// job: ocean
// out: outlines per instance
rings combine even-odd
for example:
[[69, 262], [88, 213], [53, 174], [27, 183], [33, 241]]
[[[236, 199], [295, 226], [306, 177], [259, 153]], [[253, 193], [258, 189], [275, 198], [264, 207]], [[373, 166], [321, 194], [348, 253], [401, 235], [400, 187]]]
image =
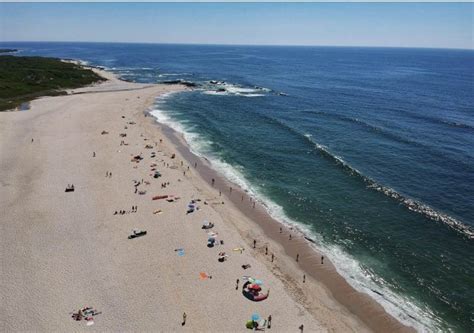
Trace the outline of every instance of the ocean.
[[152, 113], [158, 120], [183, 134], [194, 153], [209, 159], [217, 170], [242, 187], [268, 208], [269, 213], [283, 223], [297, 226], [311, 237], [351, 285], [375, 298], [395, 317], [421, 331], [473, 332], [474, 325], [474, 52], [469, 50], [382, 48], [184, 45], [89, 43], [0, 43], [0, 47], [20, 48], [18, 54], [80, 59], [91, 65], [102, 66], [129, 80], [140, 82], [158, 82], [184, 80], [197, 85], [194, 91], [174, 94], [157, 100]]

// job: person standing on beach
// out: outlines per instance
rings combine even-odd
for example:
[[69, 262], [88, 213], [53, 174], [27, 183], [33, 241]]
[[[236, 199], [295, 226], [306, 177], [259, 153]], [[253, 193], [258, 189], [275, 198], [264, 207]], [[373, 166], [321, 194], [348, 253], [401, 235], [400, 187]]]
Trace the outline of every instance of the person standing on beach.
[[253, 243], [253, 247], [255, 250], [256, 246], [256, 240], [254, 240]]
[[213, 177], [211, 181], [212, 185], [213, 186], [214, 186], [215, 180]]
[[274, 255], [272, 252], [271, 258], [271, 262], [275, 261], [274, 260]]
[[236, 286], [235, 290], [238, 290], [239, 286], [239, 279], [237, 279], [236, 282]]
[[267, 328], [270, 329], [271, 327], [272, 316], [270, 314], [268, 317], [267, 324]]
[[304, 326], [302, 323], [299, 327], [301, 333], [303, 333], [304, 327]]
[[305, 273], [303, 276], [303, 283], [305, 283], [306, 277]]
[[300, 261], [299, 260], [299, 254], [297, 254], [296, 257], [296, 262]]
[[325, 263], [324, 262], [324, 256], [321, 256], [321, 264]]
[[182, 325], [183, 327], [186, 323], [186, 320], [187, 316], [185, 312], [183, 314], [183, 320]]
[[96, 153], [94, 151], [93, 153], [93, 157], [96, 157]]

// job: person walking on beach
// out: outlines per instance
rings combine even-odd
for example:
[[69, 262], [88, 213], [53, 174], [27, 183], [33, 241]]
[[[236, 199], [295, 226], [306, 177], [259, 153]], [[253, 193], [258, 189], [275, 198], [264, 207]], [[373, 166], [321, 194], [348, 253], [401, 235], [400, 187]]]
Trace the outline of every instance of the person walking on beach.
[[275, 261], [274, 260], [274, 255], [272, 252], [271, 258], [271, 262]]
[[239, 286], [239, 279], [237, 279], [236, 282], [236, 286], [235, 290], [238, 290]]
[[34, 141], [33, 137], [31, 140], [32, 144]]
[[299, 260], [299, 254], [297, 254], [296, 257], [296, 262], [300, 261]]
[[187, 316], [185, 312], [183, 314], [183, 320], [182, 325], [183, 327], [186, 323], [186, 320]]
[[305, 283], [306, 277], [305, 273], [303, 276], [303, 283]]
[[255, 250], [256, 246], [256, 240], [254, 240], [253, 243], [253, 247]]
[[304, 327], [304, 326], [302, 323], [299, 327], [301, 333], [303, 333]]
[[271, 327], [272, 316], [270, 314], [268, 317], [267, 324], [267, 328], [270, 329]]
[[321, 264], [325, 263], [324, 262], [324, 256], [321, 256]]
[[265, 255], [268, 255], [268, 246], [266, 246], [265, 249]]
[[93, 157], [96, 157], [96, 153], [94, 151], [93, 153]]
[[213, 186], [214, 186], [215, 180], [213, 177], [211, 181], [212, 185]]
[[292, 240], [292, 236], [290, 232], [289, 236], [289, 240]]

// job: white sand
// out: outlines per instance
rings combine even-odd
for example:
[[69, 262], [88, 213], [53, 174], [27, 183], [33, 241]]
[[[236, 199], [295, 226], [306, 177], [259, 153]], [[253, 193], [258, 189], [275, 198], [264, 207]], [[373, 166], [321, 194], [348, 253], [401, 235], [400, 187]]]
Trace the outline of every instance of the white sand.
[[[152, 86], [121, 82], [113, 79], [106, 83], [74, 91], [87, 93], [38, 99], [32, 102], [30, 111], [0, 113], [0, 206], [1, 218], [0, 327], [2, 332], [30, 331], [47, 332], [96, 331], [100, 332], [145, 331], [246, 332], [245, 323], [255, 311], [264, 317], [272, 315], [272, 332], [299, 332], [298, 326], [304, 323], [304, 332], [334, 331], [343, 332], [368, 330], [361, 322], [333, 300], [319, 283], [311, 279], [303, 285], [277, 267], [284, 264], [299, 277], [301, 273], [276, 244], [270, 244], [278, 260], [274, 264], [260, 252], [251, 249], [250, 240], [242, 236], [262, 237], [261, 231], [231, 205], [206, 205], [199, 203], [200, 210], [187, 216], [186, 207], [191, 198], [212, 201], [218, 195], [191, 169], [184, 178], [180, 155], [171, 160], [174, 147], [142, 113], [157, 96], [166, 92], [185, 89], [179, 86]], [[242, 279], [243, 274], [264, 280], [263, 290], [271, 289], [269, 299], [258, 303], [248, 301], [235, 287], [236, 278]], [[85, 306], [91, 306], [102, 312], [91, 327], [71, 319], [70, 312]], [[204, 219], [215, 223], [214, 230], [225, 243], [212, 249], [206, 246], [208, 235], [200, 228]], [[152, 201], [152, 195], [173, 194], [182, 197], [178, 202]], [[143, 179], [152, 185], [140, 185], [139, 189], [147, 191], [146, 195], [134, 194], [133, 180]], [[132, 240], [126, 239], [134, 227], [148, 231], [146, 236]], [[151, 177], [150, 164], [156, 161], [163, 176], [157, 180]], [[122, 209], [129, 211], [132, 205], [138, 205], [138, 213], [114, 216], [114, 211]], [[230, 255], [225, 263], [217, 262], [217, 254], [222, 251]], [[143, 153], [144, 160], [139, 163], [131, 163], [131, 155]], [[71, 182], [75, 185], [75, 193], [64, 193], [65, 186]], [[143, 145], [158, 142], [163, 137], [163, 143], [152, 149], [145, 149]], [[200, 271], [212, 275], [212, 279], [199, 280]], [[185, 256], [178, 257], [175, 248], [185, 248]], [[187, 324], [181, 327], [182, 313], [187, 312]], [[245, 251], [241, 254], [231, 249], [244, 246]], [[161, 189], [162, 182], [171, 182], [169, 187]], [[251, 268], [243, 271], [242, 264], [250, 264]], [[156, 209], [163, 209], [163, 214], [152, 214]], [[178, 166], [174, 169], [165, 167], [163, 163]], [[157, 152], [156, 159], [149, 158], [152, 151]], [[112, 171], [112, 178], [105, 177], [107, 171]], [[122, 139], [130, 145], [119, 146]], [[119, 137], [119, 133], [128, 133], [126, 138]], [[101, 135], [102, 130], [109, 131], [108, 135]], [[130, 121], [135, 121], [136, 125], [126, 125]]]

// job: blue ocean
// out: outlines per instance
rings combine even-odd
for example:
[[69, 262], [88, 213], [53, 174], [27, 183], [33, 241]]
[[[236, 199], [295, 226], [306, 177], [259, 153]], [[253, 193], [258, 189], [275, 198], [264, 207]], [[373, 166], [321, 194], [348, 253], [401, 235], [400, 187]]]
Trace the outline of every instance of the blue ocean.
[[208, 158], [216, 169], [241, 186], [266, 206], [270, 214], [285, 224], [296, 225], [317, 241], [317, 245], [335, 264], [351, 285], [375, 298], [394, 316], [421, 331], [473, 332], [474, 325], [474, 50], [378, 48], [180, 45], [81, 43], [1, 43], [2, 47], [19, 48], [17, 55], [75, 58], [114, 71], [125, 79], [140, 82], [187, 81], [197, 85], [195, 90], [158, 99], [152, 113], [160, 121], [183, 133], [194, 153]]

